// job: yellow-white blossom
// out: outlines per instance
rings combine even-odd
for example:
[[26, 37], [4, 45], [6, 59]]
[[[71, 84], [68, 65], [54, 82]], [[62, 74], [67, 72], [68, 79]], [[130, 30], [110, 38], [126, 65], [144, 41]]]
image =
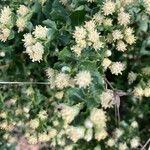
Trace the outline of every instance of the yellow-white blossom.
[[69, 126], [71, 127], [68, 127], [67, 132], [67, 134], [71, 140], [75, 143], [76, 142], [80, 139], [84, 138], [85, 128], [83, 127], [78, 126], [80, 127]]
[[93, 134], [93, 130], [94, 129], [90, 128], [86, 130], [85, 134], [84, 139], [89, 142], [90, 141], [92, 140]]
[[20, 17], [19, 17], [16, 22], [16, 24], [19, 29], [19, 31], [23, 31], [26, 26], [26, 20], [24, 18]]
[[114, 103], [114, 92], [113, 91], [108, 89], [109, 90], [107, 90], [103, 92], [102, 93], [100, 96], [101, 103], [102, 107], [106, 109], [107, 108], [113, 107]]
[[107, 130], [99, 130], [101, 131], [96, 131], [95, 135], [95, 139], [98, 141], [102, 140], [106, 138], [108, 134], [106, 131]]
[[41, 142], [45, 142], [49, 141], [49, 137], [47, 133], [45, 132], [38, 134], [38, 141]]
[[126, 150], [128, 148], [126, 143], [119, 143], [119, 150]]
[[73, 105], [75, 106], [70, 106], [63, 104], [62, 107], [61, 111], [61, 115], [63, 119], [65, 122], [66, 123], [68, 124], [71, 123], [78, 114], [80, 110], [82, 105], [81, 104]]
[[28, 46], [32, 46], [35, 42], [35, 40], [32, 35], [31, 33], [26, 33], [28, 34], [24, 34], [24, 39], [22, 40], [24, 43], [24, 45], [27, 49]]
[[32, 119], [31, 121], [30, 119], [29, 126], [30, 127], [33, 129], [34, 129], [38, 128], [39, 124], [39, 119]]
[[131, 124], [131, 127], [136, 128], [138, 127], [138, 122], [137, 121], [133, 121]]
[[129, 14], [124, 12], [125, 11], [121, 11], [118, 15], [118, 23], [121, 25], [127, 26], [130, 22], [130, 15]]
[[113, 39], [114, 41], [119, 40], [123, 38], [123, 35], [121, 31], [119, 30], [114, 30], [112, 33]]
[[93, 123], [95, 127], [99, 129], [103, 129], [106, 125], [106, 121], [107, 121], [105, 113], [106, 112], [101, 109], [93, 108], [91, 111], [90, 115], [90, 119]]
[[104, 58], [103, 62], [102, 63], [103, 68], [104, 66], [104, 70], [106, 70], [111, 64], [111, 60], [107, 58]]
[[149, 66], [147, 67], [142, 68], [142, 73], [145, 75], [150, 76], [150, 67]]
[[133, 72], [130, 72], [128, 75], [128, 81], [129, 83], [133, 83], [136, 79], [137, 78], [137, 74]]
[[36, 26], [36, 27], [33, 33], [36, 39], [37, 38], [46, 39], [48, 35], [48, 28], [47, 27], [43, 27], [40, 25]]
[[123, 52], [127, 50], [126, 46], [127, 48], [127, 45], [121, 40], [117, 42], [117, 47], [115, 48], [119, 51], [122, 51]]
[[144, 92], [141, 86], [138, 86], [134, 88], [133, 93], [134, 95], [139, 97], [143, 96]]
[[0, 28], [0, 40], [4, 42], [6, 42], [6, 40], [7, 40], [9, 36], [11, 31], [7, 28], [5, 28], [1, 30]]
[[106, 0], [103, 5], [102, 10], [104, 14], [105, 16], [106, 14], [106, 16], [114, 13], [116, 8], [116, 6], [114, 2], [110, 0]]
[[27, 138], [29, 144], [33, 145], [38, 143], [37, 137], [34, 135], [32, 135]]
[[146, 87], [143, 92], [144, 92], [144, 96], [146, 97], [150, 97], [150, 87]]
[[28, 7], [27, 7], [24, 5], [20, 5], [18, 11], [17, 9], [17, 13], [22, 16], [23, 16], [27, 15], [29, 11]]
[[5, 25], [12, 23], [11, 22], [11, 16], [12, 12], [9, 6], [5, 7], [3, 7], [2, 11], [1, 9], [0, 19], [0, 23], [4, 24]]
[[43, 58], [44, 50], [44, 46], [39, 42], [38, 42], [32, 46], [27, 47], [25, 53], [27, 53], [29, 56], [31, 60], [32, 58], [32, 62], [38, 61], [39, 63]]
[[114, 132], [115, 139], [119, 139], [124, 133], [124, 131], [122, 129], [116, 128]]
[[93, 17], [93, 21], [99, 25], [101, 25], [103, 21], [104, 17], [102, 16], [100, 12], [96, 13]]
[[81, 71], [76, 75], [75, 80], [75, 84], [79, 86], [79, 88], [84, 88], [88, 87], [91, 83], [92, 82], [92, 78], [90, 72], [88, 71]]
[[140, 142], [140, 141], [139, 137], [135, 137], [132, 139], [131, 140], [130, 142], [131, 148], [137, 148], [139, 146]]
[[113, 147], [115, 145], [116, 141], [112, 138], [111, 138], [107, 141], [107, 145], [110, 147]]
[[131, 45], [135, 43], [136, 41], [136, 37], [133, 35], [128, 35], [130, 36], [126, 36], [125, 39], [127, 43]]
[[68, 87], [70, 85], [69, 82], [70, 78], [68, 74], [62, 73], [58, 73], [56, 76], [55, 80], [55, 84], [57, 88], [62, 89]]
[[111, 71], [111, 73], [117, 75], [122, 74], [122, 71], [126, 70], [125, 69], [125, 64], [124, 64], [120, 62], [112, 62], [111, 66], [109, 67]]
[[50, 79], [54, 77], [55, 76], [55, 72], [54, 69], [50, 68], [47, 68], [46, 71], [46, 76]]
[[103, 25], [106, 26], [112, 26], [112, 22], [113, 20], [109, 18], [105, 18], [107, 19], [103, 19]]

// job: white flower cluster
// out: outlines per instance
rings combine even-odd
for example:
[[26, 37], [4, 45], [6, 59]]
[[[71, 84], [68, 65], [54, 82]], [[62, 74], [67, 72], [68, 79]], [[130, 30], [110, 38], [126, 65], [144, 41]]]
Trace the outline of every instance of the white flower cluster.
[[79, 113], [80, 109], [82, 108], [82, 104], [79, 103], [79, 104], [72, 106], [70, 106], [63, 104], [62, 103], [62, 107], [60, 112], [63, 119], [65, 123], [66, 124], [70, 124]]
[[144, 0], [144, 1], [146, 5], [147, 12], [150, 14], [150, 0]]
[[44, 49], [43, 41], [41, 40], [45, 40], [47, 39], [48, 29], [49, 28], [43, 27], [40, 25], [38, 27], [37, 25], [33, 33], [32, 34], [30, 33], [24, 34], [24, 40], [23, 38], [24, 45], [26, 49], [25, 54], [26, 52], [29, 56], [31, 60], [32, 58], [32, 62], [38, 61], [39, 62], [43, 59]]
[[7, 42], [5, 41], [9, 38], [11, 31], [11, 29], [13, 25], [12, 24], [12, 12], [10, 8], [9, 7], [8, 5], [7, 7], [5, 7], [1, 10], [0, 17], [0, 40], [4, 42]]
[[27, 22], [29, 19], [28, 15], [30, 11], [29, 8], [24, 5], [20, 5], [17, 11], [18, 19], [17, 17], [16, 25], [19, 29], [19, 31], [23, 31], [25, 28], [27, 24]]
[[136, 86], [133, 91], [134, 96], [139, 97], [145, 96], [146, 97], [150, 97], [150, 86], [146, 86], [144, 89], [140, 86]]
[[107, 89], [106, 91], [102, 92], [102, 94], [100, 96], [101, 104], [104, 109], [108, 108], [113, 107], [114, 103], [114, 92], [111, 90]]
[[96, 51], [97, 50], [103, 47], [103, 42], [100, 40], [100, 36], [96, 28], [95, 22], [92, 20], [84, 23], [86, 24], [82, 27], [76, 27], [74, 32], [73, 35], [74, 39], [75, 37], [76, 45], [72, 47], [72, 50], [79, 56], [81, 55], [81, 51], [85, 48], [89, 46], [93, 47]]
[[46, 71], [46, 74], [49, 79], [50, 79], [50, 83], [52, 88], [56, 88], [54, 87], [61, 89], [71, 86], [72, 86], [72, 87], [76, 85], [80, 87], [78, 88], [86, 88], [91, 84], [92, 80], [91, 74], [90, 72], [86, 70], [82, 71], [79, 71], [74, 78], [71, 78], [68, 74], [64, 73], [60, 72], [62, 73], [59, 73], [50, 68], [49, 67]]

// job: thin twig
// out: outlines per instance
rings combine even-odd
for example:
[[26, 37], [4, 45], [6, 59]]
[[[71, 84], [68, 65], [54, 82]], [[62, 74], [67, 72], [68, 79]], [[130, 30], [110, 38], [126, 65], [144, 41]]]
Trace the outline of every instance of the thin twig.
[[49, 85], [51, 83], [49, 82], [13, 82], [5, 81], [7, 82], [3, 81], [0, 81], [0, 84], [4, 84], [3, 85], [7, 84], [12, 85], [16, 84], [21, 85], [25, 85], [26, 84], [27, 85], [36, 84], [39, 85], [37, 84], [42, 85]]
[[108, 85], [109, 85], [112, 90], [115, 90], [111, 83], [106, 79], [108, 78], [104, 78], [104, 79]]
[[150, 137], [141, 149], [142, 150], [144, 150], [149, 143], [150, 141]]

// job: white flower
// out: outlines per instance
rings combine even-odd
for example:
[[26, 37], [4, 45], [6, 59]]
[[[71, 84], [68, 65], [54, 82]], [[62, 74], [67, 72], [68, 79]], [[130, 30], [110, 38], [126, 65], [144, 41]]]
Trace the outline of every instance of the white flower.
[[115, 144], [115, 140], [111, 138], [107, 141], [107, 145], [110, 147], [113, 147]]
[[67, 133], [69, 137], [74, 143], [78, 141], [78, 140], [83, 138], [84, 136], [85, 128], [81, 127], [77, 127], [71, 126], [67, 129]]
[[136, 41], [136, 37], [133, 35], [129, 35], [131, 36], [126, 36], [125, 39], [127, 43], [131, 45], [135, 43]]
[[76, 45], [72, 47], [71, 50], [73, 50], [77, 55], [78, 56], [82, 55], [81, 54], [82, 48]]
[[135, 138], [131, 139], [130, 144], [131, 144], [131, 148], [137, 148], [139, 146], [140, 142], [140, 141], [139, 137], [133, 137]]
[[44, 110], [43, 110], [39, 112], [38, 116], [41, 120], [45, 120], [48, 116], [47, 112]]
[[103, 68], [104, 66], [104, 70], [106, 70], [111, 64], [111, 60], [107, 58], [104, 58], [103, 62], [102, 63]]
[[47, 68], [46, 71], [46, 76], [50, 79], [54, 77], [55, 73], [54, 69], [50, 68]]
[[124, 32], [125, 36], [129, 36], [133, 34], [133, 29], [129, 27], [125, 29]]
[[149, 76], [150, 74], [150, 67], [145, 67], [143, 68], [142, 69], [142, 73], [145, 75]]
[[38, 134], [38, 141], [41, 142], [45, 142], [49, 141], [49, 137], [47, 133], [46, 132]]
[[81, 88], [85, 88], [91, 84], [92, 79], [91, 75], [89, 71], [81, 71], [76, 75], [75, 80], [76, 85], [80, 86], [78, 87]]
[[0, 40], [4, 42], [6, 42], [6, 40], [7, 40], [9, 36], [11, 31], [9, 29], [5, 28], [6, 29], [1, 30], [0, 36]]
[[105, 50], [107, 51], [105, 53], [106, 57], [110, 57], [112, 54], [113, 53], [109, 50]]
[[89, 20], [91, 21], [86, 21], [84, 27], [88, 32], [93, 32], [95, 30], [96, 26], [94, 20]]
[[27, 137], [28, 143], [33, 145], [38, 143], [36, 136], [32, 135], [33, 136], [29, 136], [28, 139]]
[[125, 11], [121, 11], [118, 15], [118, 22], [120, 25], [124, 25], [125, 26], [130, 23], [130, 15], [129, 14], [124, 12]]
[[73, 145], [68, 145], [64, 147], [64, 150], [73, 150]]
[[87, 129], [85, 134], [84, 139], [89, 142], [91, 139], [92, 141], [93, 133], [93, 129], [89, 128], [90, 129]]
[[95, 139], [98, 141], [102, 140], [106, 138], [108, 134], [106, 131], [107, 130], [99, 130], [101, 131], [96, 131], [95, 135]]
[[48, 34], [48, 28], [44, 27], [43, 27], [40, 25], [36, 26], [36, 27], [33, 33], [36, 38], [46, 39]]
[[31, 60], [32, 58], [32, 62], [38, 61], [39, 63], [41, 61], [44, 53], [44, 46], [40, 43], [38, 42], [32, 46], [27, 47], [26, 52], [30, 57]]
[[114, 95], [113, 91], [108, 89], [109, 90], [107, 90], [103, 92], [102, 93], [100, 97], [102, 107], [106, 109], [107, 108], [113, 107], [114, 103]]
[[38, 128], [39, 124], [39, 120], [37, 119], [32, 119], [31, 121], [30, 119], [29, 126], [33, 129], [34, 129]]
[[113, 62], [109, 68], [110, 68], [112, 74], [118, 75], [123, 73], [122, 72], [124, 69], [125, 71], [125, 64], [124, 64], [120, 62]]
[[23, 31], [26, 26], [26, 20], [23, 18], [19, 17], [16, 22], [16, 24], [19, 29], [19, 31]]
[[130, 72], [128, 75], [128, 79], [129, 83], [133, 83], [136, 79], [137, 78], [137, 74], [133, 72]]
[[24, 42], [24, 46], [27, 47], [33, 45], [35, 42], [35, 40], [31, 34], [32, 33], [26, 33], [28, 34], [24, 34], [24, 39], [22, 41]]
[[126, 143], [120, 143], [119, 146], [119, 150], [126, 150], [127, 148], [127, 147]]
[[123, 52], [127, 50], [126, 46], [127, 48], [127, 46], [124, 42], [120, 40], [120, 41], [117, 42], [117, 49], [118, 51], [122, 51]]
[[146, 87], [144, 90], [144, 96], [146, 97], [150, 97], [150, 87]]
[[56, 98], [60, 100], [63, 98], [64, 94], [64, 92], [62, 91], [58, 92], [55, 94], [55, 96]]
[[86, 119], [84, 123], [84, 126], [89, 129], [93, 127], [93, 124], [90, 119]]
[[115, 132], [114, 133], [115, 139], [118, 139], [123, 135], [124, 131], [122, 129], [116, 128]]
[[102, 109], [93, 108], [90, 114], [90, 120], [92, 121], [96, 128], [101, 129], [103, 129], [106, 125], [106, 119], [107, 121], [105, 113]]
[[86, 30], [82, 27], [77, 27], [79, 26], [75, 27], [75, 32], [74, 30], [73, 36], [78, 44], [79, 43], [81, 42], [79, 41], [85, 39], [87, 34]]
[[9, 7], [8, 5], [7, 7], [5, 7], [1, 10], [0, 21], [1, 23], [5, 25], [10, 23], [11, 21], [11, 15], [12, 13], [10, 8]]
[[55, 80], [55, 84], [57, 88], [62, 89], [68, 87], [70, 85], [69, 82], [70, 78], [68, 74], [63, 73], [59, 73], [58, 75], [57, 73]]
[[0, 53], [0, 57], [5, 57], [5, 52], [3, 51], [1, 52]]
[[114, 30], [112, 33], [113, 39], [114, 41], [119, 40], [123, 38], [123, 36], [120, 30]]
[[98, 25], [101, 25], [103, 21], [104, 17], [102, 16], [100, 12], [96, 13], [93, 17], [93, 21], [96, 23], [98, 23]]
[[141, 86], [138, 86], [134, 88], [133, 93], [135, 96], [139, 97], [143, 96], [144, 92]]
[[48, 133], [50, 139], [55, 137], [57, 134], [57, 130], [53, 128], [51, 128]]
[[115, 11], [115, 6], [116, 8], [115, 3], [110, 0], [106, 0], [104, 4], [102, 9], [105, 16], [106, 15], [113, 14]]
[[20, 5], [19, 10], [18, 8], [17, 12], [19, 15], [24, 16], [28, 14], [29, 10], [25, 5]]
[[82, 105], [81, 104], [73, 105], [75, 106], [70, 106], [63, 104], [62, 107], [61, 111], [61, 115], [63, 119], [65, 122], [66, 123], [68, 124], [71, 123], [78, 114], [80, 110]]
[[131, 124], [131, 127], [136, 128], [138, 127], [138, 125], [137, 121], [133, 121]]
[[104, 19], [103, 22], [104, 26], [112, 26], [112, 19], [108, 18]]

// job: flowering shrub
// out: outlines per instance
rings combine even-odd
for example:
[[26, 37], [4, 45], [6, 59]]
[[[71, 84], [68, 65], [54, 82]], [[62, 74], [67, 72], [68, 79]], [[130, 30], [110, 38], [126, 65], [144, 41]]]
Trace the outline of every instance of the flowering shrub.
[[127, 150], [148, 149], [149, 139], [149, 125], [150, 107], [148, 99], [150, 98], [150, 65], [149, 61], [150, 57], [150, 0], [22, 0], [2, 0], [0, 6], [0, 96], [0, 149], [31, 149], [74, 150], [110, 150]]

